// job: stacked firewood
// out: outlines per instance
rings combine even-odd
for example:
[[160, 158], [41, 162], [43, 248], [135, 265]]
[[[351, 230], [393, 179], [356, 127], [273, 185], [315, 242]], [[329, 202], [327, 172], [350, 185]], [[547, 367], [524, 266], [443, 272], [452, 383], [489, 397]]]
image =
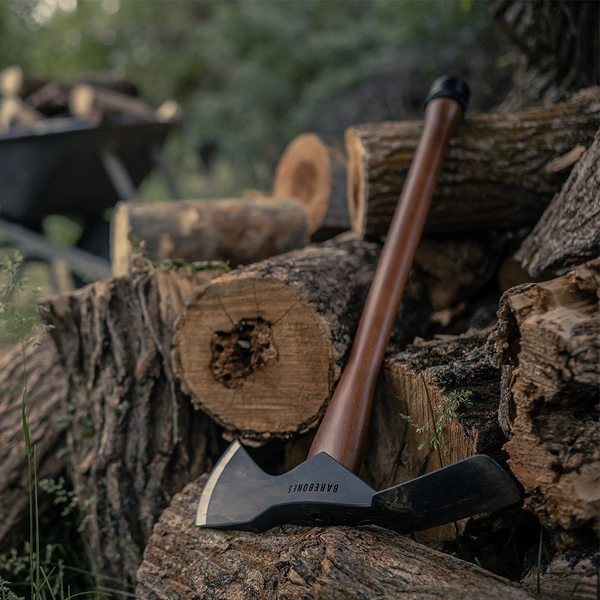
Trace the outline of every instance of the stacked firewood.
[[139, 97], [139, 91], [136, 85], [127, 80], [110, 77], [94, 77], [84, 78], [74, 83], [66, 83], [51, 79], [36, 77], [26, 73], [19, 65], [13, 65], [0, 70], [0, 134], [15, 130], [20, 132], [48, 127], [48, 119], [56, 117], [75, 117], [87, 120], [95, 124], [106, 123], [176, 121], [181, 117], [180, 109], [174, 101], [168, 101], [155, 110]]
[[[586, 598], [597, 563], [600, 501], [597, 406], [599, 317], [600, 187], [597, 170], [600, 153], [598, 89], [589, 89], [560, 104], [508, 113], [468, 116], [452, 140], [380, 377], [361, 477], [379, 490], [441, 467], [425, 428], [432, 411], [443, 416], [444, 465], [480, 453], [490, 455], [513, 475], [523, 491], [525, 513], [517, 506], [417, 534], [412, 540], [374, 527], [314, 529], [286, 527], [261, 534], [209, 531], [193, 526], [198, 499], [206, 476], [230, 439], [240, 439], [267, 473], [281, 473], [302, 462], [346, 360], [386, 231], [422, 127], [422, 122], [365, 124], [347, 130], [345, 152], [310, 133], [290, 144], [277, 168], [273, 194], [211, 202], [174, 202], [156, 206], [124, 202], [114, 213], [113, 248], [118, 276], [46, 301], [45, 320], [56, 327], [28, 357], [30, 397], [40, 397], [30, 425], [38, 447], [38, 472], [51, 475], [66, 467], [93, 515], [86, 532], [99, 573], [138, 584], [138, 598], [229, 597], [396, 597], [401, 591], [421, 590], [467, 598], [528, 598], [538, 585], [536, 566], [541, 527], [546, 532], [541, 591]], [[26, 525], [24, 454], [2, 452], [0, 487], [0, 540], [14, 540]], [[21, 395], [5, 394], [0, 409], [0, 447], [17, 448]], [[522, 583], [524, 588], [439, 550], [450, 550]], [[5, 356], [2, 371], [16, 383], [20, 354]], [[520, 555], [522, 563], [501, 555], [505, 546]], [[56, 459], [56, 448], [67, 446], [66, 458]], [[232, 271], [216, 261], [225, 259], [238, 267]], [[128, 249], [114, 251], [117, 240]]]

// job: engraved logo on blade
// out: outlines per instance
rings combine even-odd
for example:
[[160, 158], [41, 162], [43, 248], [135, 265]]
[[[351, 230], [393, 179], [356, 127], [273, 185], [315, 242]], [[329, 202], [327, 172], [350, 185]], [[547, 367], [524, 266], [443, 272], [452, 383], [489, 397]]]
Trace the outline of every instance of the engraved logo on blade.
[[292, 493], [307, 492], [337, 493], [339, 488], [339, 484], [323, 483], [315, 482], [313, 483], [302, 483], [290, 485], [288, 489], [288, 494]]

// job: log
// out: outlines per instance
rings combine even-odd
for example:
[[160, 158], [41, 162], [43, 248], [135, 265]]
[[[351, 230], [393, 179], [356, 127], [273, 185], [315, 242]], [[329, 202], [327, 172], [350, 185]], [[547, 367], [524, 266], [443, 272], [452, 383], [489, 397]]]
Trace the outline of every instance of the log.
[[598, 38], [598, 26], [600, 22], [600, 6], [596, 1], [573, 2], [529, 2], [525, 0], [494, 0], [490, 5], [490, 11], [509, 40], [515, 47], [517, 62], [513, 72], [512, 86], [501, 106], [501, 110], [511, 110], [563, 100], [571, 93], [583, 88], [600, 84], [598, 65], [600, 49]]
[[18, 98], [8, 98], [0, 100], [0, 132], [6, 132], [16, 125], [28, 126], [43, 119], [45, 117], [33, 108], [29, 106]]
[[198, 528], [194, 524], [198, 500], [205, 481], [205, 476], [190, 484], [174, 498], [169, 508], [163, 513], [146, 548], [138, 576], [137, 599], [145, 600], [196, 598], [210, 599], [225, 598], [232, 600], [252, 599], [271, 600], [295, 599], [392, 598], [434, 598], [523, 600], [534, 597], [519, 586], [474, 565], [426, 547], [391, 531], [372, 526], [352, 528], [348, 527], [309, 528], [283, 526], [261, 534], [233, 531], [222, 531]]
[[415, 263], [422, 272], [430, 297], [433, 311], [439, 311], [468, 300], [493, 280], [497, 273], [504, 253], [510, 239], [510, 235], [495, 233], [487, 236], [445, 236], [441, 237], [426, 236], [421, 239], [415, 257]]
[[[534, 225], [554, 195], [568, 176], [568, 170], [550, 174], [543, 169], [550, 161], [581, 145], [587, 147], [593, 142], [600, 116], [598, 93], [596, 89], [569, 102], [546, 108], [529, 109], [509, 114], [485, 114], [466, 118], [451, 142], [449, 153], [444, 163], [425, 227], [425, 232], [442, 233], [517, 228], [524, 225]], [[367, 124], [351, 128], [346, 131], [346, 146], [348, 157], [348, 200], [353, 229], [358, 236], [375, 237], [386, 234], [423, 126], [423, 121]]]
[[51, 117], [59, 115], [68, 115], [68, 101], [71, 85], [61, 83], [56, 81], [50, 81], [26, 97], [26, 103], [47, 117]]
[[[359, 241], [349, 236], [340, 236], [333, 240], [314, 245], [236, 270], [194, 293], [178, 325], [174, 354], [177, 373], [185, 390], [193, 399], [194, 405], [208, 413], [220, 424], [246, 441], [260, 443], [272, 437], [286, 438], [315, 426], [325, 409], [345, 363], [373, 275], [380, 248], [377, 244]], [[427, 323], [428, 309], [423, 286], [414, 275], [408, 283], [403, 306], [398, 317], [395, 338], [399, 343], [405, 343], [421, 332]]]
[[600, 131], [592, 145], [580, 158], [560, 192], [554, 198], [529, 236], [525, 240], [514, 257], [532, 277], [562, 275], [575, 265], [581, 264], [600, 255], [600, 176], [598, 172], [598, 165], [600, 161]]
[[489, 344], [492, 360], [503, 369], [501, 416], [503, 427], [511, 436], [505, 448], [509, 455], [509, 465], [527, 493], [525, 508], [535, 513], [545, 527], [554, 532], [557, 547], [572, 547], [596, 542], [600, 530], [600, 477], [598, 415], [598, 392], [600, 337], [598, 289], [600, 283], [599, 260], [584, 264], [566, 275], [546, 282], [519, 286], [506, 292], [500, 303], [499, 321], [490, 338]]
[[[384, 489], [440, 468], [440, 462], [431, 442], [433, 431], [431, 427], [420, 433], [402, 415], [408, 415], [416, 425], [422, 426], [432, 421], [427, 399], [427, 389], [433, 406], [448, 413], [450, 417], [439, 429], [439, 439], [448, 442], [441, 448], [443, 465], [450, 464], [479, 453], [489, 455], [502, 465], [506, 465], [506, 454], [501, 450], [506, 439], [499, 426], [497, 417], [500, 394], [500, 370], [489, 363], [486, 346], [489, 330], [470, 332], [446, 341], [437, 340], [409, 346], [401, 352], [388, 351], [378, 381], [365, 456], [365, 466], [371, 477], [371, 484], [378, 489]], [[457, 532], [451, 524], [416, 534], [416, 539], [430, 545], [454, 539]], [[467, 392], [468, 397], [454, 409], [447, 398], [453, 392]], [[478, 517], [460, 522], [460, 531], [477, 529]], [[419, 369], [427, 385], [426, 391]], [[442, 414], [436, 412], [436, 422]]]
[[6, 97], [19, 97], [23, 99], [45, 85], [49, 80], [45, 78], [35, 77], [29, 74], [25, 73], [21, 67], [17, 65], [12, 65], [4, 68], [0, 72], [0, 93]]
[[[539, 574], [539, 592], [543, 598], [551, 598], [555, 600], [598, 600], [598, 575], [600, 564], [600, 552], [597, 547], [585, 550], [567, 550], [560, 552], [552, 558], [550, 564], [543, 565]], [[520, 583], [527, 590], [533, 593], [538, 593], [538, 568], [534, 565]]]
[[77, 84], [69, 91], [68, 104], [71, 114], [77, 117], [89, 119], [94, 122], [99, 122], [110, 119], [118, 115], [122, 115], [142, 121], [147, 121], [151, 122], [157, 120], [155, 112], [142, 100], [104, 88], [86, 84]]
[[[66, 444], [64, 425], [67, 412], [66, 400], [68, 391], [67, 377], [60, 363], [51, 339], [47, 334], [39, 334], [39, 346], [28, 345], [23, 355], [20, 343], [0, 357], [0, 553], [14, 548], [21, 551], [23, 542], [29, 539], [29, 515], [28, 470], [22, 419], [23, 369], [23, 358], [26, 364], [30, 409], [30, 429], [31, 443], [36, 446], [38, 479], [55, 478], [62, 474], [67, 460], [56, 455]], [[40, 521], [44, 522], [52, 503], [42, 493], [39, 507]]]
[[334, 145], [327, 145], [315, 134], [303, 134], [294, 139], [286, 148], [276, 168], [272, 195], [276, 198], [298, 198], [303, 203], [307, 214], [310, 234], [314, 234], [319, 230], [323, 230], [320, 235], [334, 235], [351, 229], [346, 197], [346, 159], [344, 150]]
[[174, 494], [190, 481], [209, 469], [218, 455], [216, 429], [206, 416], [196, 411], [174, 381], [168, 354], [174, 321], [192, 290], [216, 275], [214, 271], [194, 273], [180, 270], [148, 273], [99, 281], [80, 290], [49, 299], [45, 303], [49, 311], [43, 317], [56, 327], [51, 333], [69, 378], [70, 429], [68, 433], [70, 472], [74, 484], [84, 486], [79, 500], [90, 502], [93, 519], [85, 528], [96, 573], [134, 583], [141, 556], [154, 524]]
[[113, 273], [118, 276], [131, 271], [133, 247], [140, 240], [144, 242], [146, 251], [155, 260], [182, 259], [188, 262], [207, 260], [223, 260], [234, 266], [254, 262], [304, 246], [308, 243], [307, 220], [300, 203], [296, 200], [248, 199], [230, 199], [205, 201], [181, 201], [160, 203], [122, 202], [118, 204], [113, 214], [111, 225], [111, 258]]

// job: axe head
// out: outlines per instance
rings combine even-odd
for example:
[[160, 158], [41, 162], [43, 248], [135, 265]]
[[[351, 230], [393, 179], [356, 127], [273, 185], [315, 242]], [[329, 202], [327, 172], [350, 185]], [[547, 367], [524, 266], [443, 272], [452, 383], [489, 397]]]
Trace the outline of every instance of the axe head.
[[406, 533], [427, 529], [477, 514], [494, 510], [518, 501], [520, 494], [515, 484], [496, 462], [487, 456], [477, 455], [436, 471], [380, 492], [376, 491], [326, 453], [321, 452], [287, 473], [279, 476], [268, 475], [255, 464], [239, 442], [235, 441], [229, 447], [213, 469], [201, 495], [196, 524], [204, 527], [261, 531], [287, 523], [310, 526], [375, 524]]

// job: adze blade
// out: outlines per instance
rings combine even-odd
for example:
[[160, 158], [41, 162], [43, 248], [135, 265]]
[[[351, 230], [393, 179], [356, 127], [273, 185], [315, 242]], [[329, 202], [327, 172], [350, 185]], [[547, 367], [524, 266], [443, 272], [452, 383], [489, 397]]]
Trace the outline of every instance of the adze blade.
[[285, 474], [278, 476], [268, 475], [257, 466], [237, 440], [228, 449], [213, 469], [201, 496], [196, 524], [204, 527], [261, 531], [286, 523], [311, 526], [377, 524], [405, 533], [426, 529], [499, 508], [518, 501], [520, 497], [517, 487], [506, 473], [490, 457], [478, 455], [380, 492], [376, 491], [323, 451]]

